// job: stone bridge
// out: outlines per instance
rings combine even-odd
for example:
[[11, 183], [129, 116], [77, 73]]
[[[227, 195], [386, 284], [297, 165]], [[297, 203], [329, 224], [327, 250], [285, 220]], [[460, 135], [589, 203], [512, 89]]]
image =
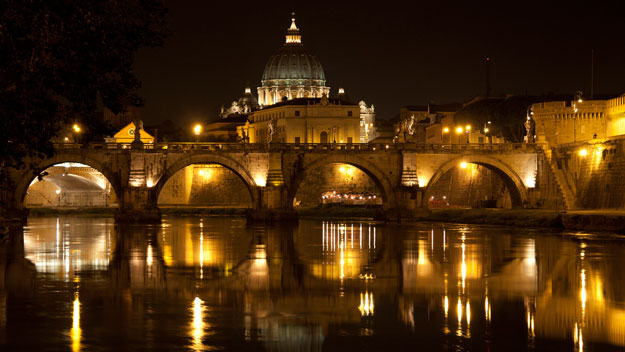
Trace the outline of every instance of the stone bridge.
[[175, 143], [160, 144], [151, 149], [126, 149], [123, 145], [94, 143], [88, 145], [58, 144], [54, 155], [48, 159], [30, 160], [24, 169], [9, 169], [10, 185], [1, 191], [5, 217], [20, 217], [27, 213], [23, 205], [26, 192], [33, 179], [46, 168], [59, 163], [74, 162], [88, 165], [100, 171], [110, 182], [119, 200], [119, 218], [155, 220], [161, 217], [156, 203], [160, 192], [167, 181], [178, 171], [192, 164], [216, 164], [226, 167], [238, 175], [247, 187], [253, 204], [252, 214], [261, 218], [279, 218], [292, 214], [295, 194], [307, 173], [333, 163], [349, 164], [365, 172], [377, 186], [383, 196], [383, 209], [389, 217], [407, 216], [427, 208], [428, 190], [445, 172], [465, 162], [479, 164], [492, 170], [500, 176], [509, 190], [513, 206], [519, 207], [527, 202], [545, 196], [534, 192], [540, 185], [542, 149], [530, 144], [468, 144], [464, 145], [368, 144], [275, 144]]

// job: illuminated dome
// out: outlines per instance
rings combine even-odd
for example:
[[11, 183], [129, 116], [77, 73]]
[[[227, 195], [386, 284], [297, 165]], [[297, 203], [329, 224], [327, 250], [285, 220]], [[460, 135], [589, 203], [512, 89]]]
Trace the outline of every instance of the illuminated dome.
[[262, 77], [261, 85], [258, 89], [259, 102], [262, 106], [271, 105], [286, 99], [305, 98], [311, 97], [316, 98], [329, 95], [330, 88], [325, 86], [326, 81], [322, 66], [314, 55], [304, 48], [301, 42], [301, 36], [295, 23], [294, 12], [293, 14], [291, 26], [288, 28], [285, 43], [268, 61]]

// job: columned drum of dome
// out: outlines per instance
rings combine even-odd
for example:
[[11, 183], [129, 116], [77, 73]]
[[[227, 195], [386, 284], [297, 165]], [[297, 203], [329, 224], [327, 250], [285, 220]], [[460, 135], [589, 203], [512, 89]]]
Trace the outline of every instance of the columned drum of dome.
[[285, 43], [268, 61], [262, 77], [261, 85], [258, 89], [258, 101], [261, 106], [273, 105], [286, 99], [305, 98], [319, 98], [324, 95], [329, 96], [330, 88], [325, 86], [326, 81], [322, 66], [314, 55], [304, 48], [301, 42], [301, 36], [295, 23], [295, 19], [293, 16], [291, 25], [287, 31]]

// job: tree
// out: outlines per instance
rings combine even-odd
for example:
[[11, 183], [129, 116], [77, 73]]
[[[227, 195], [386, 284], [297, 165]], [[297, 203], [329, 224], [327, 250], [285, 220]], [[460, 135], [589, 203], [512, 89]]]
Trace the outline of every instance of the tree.
[[125, 103], [141, 106], [142, 101], [137, 93], [140, 83], [132, 69], [135, 54], [141, 47], [153, 47], [161, 45], [168, 33], [165, 23], [166, 8], [160, 0], [5, 0], [0, 3], [0, 115], [2, 122], [0, 130], [0, 172], [7, 167], [21, 167], [25, 158], [49, 156], [54, 152], [51, 139], [57, 135], [62, 127], [76, 121], [91, 133], [107, 131], [98, 111], [105, 106], [115, 113], [121, 112]]

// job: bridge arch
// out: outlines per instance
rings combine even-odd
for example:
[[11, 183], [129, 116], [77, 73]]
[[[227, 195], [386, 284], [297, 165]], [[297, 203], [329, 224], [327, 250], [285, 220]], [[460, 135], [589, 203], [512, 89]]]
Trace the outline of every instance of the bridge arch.
[[378, 167], [373, 162], [354, 154], [344, 153], [346, 154], [326, 154], [305, 162], [299, 171], [295, 173], [288, 188], [286, 201], [288, 206], [293, 204], [293, 201], [302, 182], [308, 173], [313, 170], [323, 167], [330, 164], [337, 164], [337, 163], [350, 165], [357, 168], [365, 173], [375, 184], [382, 194], [383, 205], [384, 209], [393, 208], [397, 206], [394, 190], [392, 183], [388, 176]]
[[160, 193], [168, 180], [179, 171], [190, 165], [199, 164], [215, 164], [220, 165], [230, 170], [240, 178], [248, 189], [254, 209], [260, 207], [260, 196], [257, 185], [253, 178], [245, 167], [236, 161], [230, 158], [224, 156], [211, 154], [199, 154], [197, 155], [190, 155], [178, 160], [164, 170], [164, 171], [154, 186], [154, 191], [155, 199], [158, 200]]
[[454, 168], [459, 166], [463, 162], [480, 165], [485, 167], [497, 174], [503, 181], [509, 191], [512, 204], [512, 207], [521, 207], [527, 199], [527, 189], [518, 174], [509, 166], [505, 163], [495, 158], [483, 155], [463, 155], [446, 162], [440, 166], [430, 179], [423, 195], [423, 203], [424, 207], [428, 207], [428, 200], [434, 184], [447, 172]]
[[42, 172], [50, 167], [59, 164], [70, 162], [78, 163], [86, 165], [102, 173], [111, 185], [117, 199], [121, 199], [122, 189], [120, 175], [116, 173], [102, 161], [87, 156], [83, 153], [79, 152], [70, 152], [62, 151], [49, 158], [40, 160], [39, 162], [32, 164], [23, 171], [15, 189], [14, 206], [15, 209], [23, 209], [26, 195], [32, 181]]

